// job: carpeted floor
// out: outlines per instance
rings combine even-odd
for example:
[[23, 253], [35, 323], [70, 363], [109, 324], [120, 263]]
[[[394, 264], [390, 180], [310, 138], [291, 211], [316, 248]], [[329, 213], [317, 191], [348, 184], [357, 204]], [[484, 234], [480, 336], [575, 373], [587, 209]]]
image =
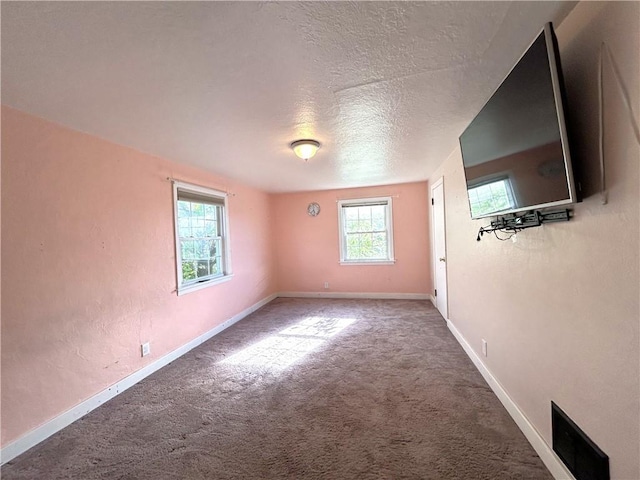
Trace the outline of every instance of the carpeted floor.
[[552, 477], [451, 334], [439, 313], [427, 301], [277, 299], [3, 467], [2, 480], [25, 479], [272, 479], [548, 479]]

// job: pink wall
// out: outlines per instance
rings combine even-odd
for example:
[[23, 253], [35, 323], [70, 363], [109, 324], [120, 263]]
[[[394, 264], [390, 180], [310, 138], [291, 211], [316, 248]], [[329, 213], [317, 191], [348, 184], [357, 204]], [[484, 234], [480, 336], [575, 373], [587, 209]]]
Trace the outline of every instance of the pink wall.
[[[610, 202], [604, 206], [596, 189], [599, 182], [597, 65], [601, 42], [606, 42], [616, 59], [637, 116], [640, 99], [640, 2], [580, 2], [557, 29], [571, 117], [575, 120], [573, 157], [582, 163], [588, 196], [574, 208], [575, 216], [570, 222], [551, 224], [517, 233], [517, 242], [501, 242], [486, 234], [481, 242], [474, 241], [479, 228], [488, 222], [470, 220], [460, 152], [457, 148], [432, 177], [432, 182], [444, 175], [446, 217], [449, 318], [546, 442], [551, 445], [551, 400], [555, 401], [610, 457], [612, 479], [640, 479], [640, 339], [640, 257], [639, 148], [609, 65], [605, 77], [605, 153]], [[488, 357], [481, 355], [481, 339], [488, 341]]]
[[[283, 292], [371, 292], [394, 293], [428, 293], [432, 291], [429, 261], [428, 198], [427, 182], [363, 188], [283, 194], [274, 195], [274, 207], [279, 290]], [[392, 196], [393, 207], [394, 241], [396, 263], [392, 265], [340, 265], [337, 200], [372, 196]], [[307, 204], [317, 202], [321, 207], [321, 214], [311, 218], [307, 213]], [[324, 290], [324, 281], [329, 281], [330, 289]]]
[[[277, 291], [323, 291], [323, 282], [329, 280], [332, 292], [430, 293], [431, 289], [428, 256], [427, 182], [362, 189], [271, 195], [198, 170], [107, 142], [51, 123], [7, 107], [2, 107], [2, 275], [2, 446], [9, 443]], [[175, 293], [175, 264], [172, 198], [172, 187], [167, 176], [231, 192], [229, 203], [233, 280], [179, 297]], [[339, 266], [338, 261], [337, 198], [393, 195], [396, 264], [388, 266]], [[323, 207], [321, 215], [313, 219], [305, 213], [308, 202], [317, 200]], [[151, 356], [140, 358], [140, 343], [151, 342]]]
[[[276, 291], [270, 198], [268, 194], [200, 171], [79, 133], [9, 108], [2, 107], [2, 277], [2, 445], [8, 443], [210, 329]], [[231, 281], [179, 297], [174, 292], [176, 287], [172, 199], [172, 187], [169, 176], [233, 193], [229, 201], [231, 248], [234, 276]], [[152, 354], [144, 359], [140, 357], [140, 343], [150, 341]]]

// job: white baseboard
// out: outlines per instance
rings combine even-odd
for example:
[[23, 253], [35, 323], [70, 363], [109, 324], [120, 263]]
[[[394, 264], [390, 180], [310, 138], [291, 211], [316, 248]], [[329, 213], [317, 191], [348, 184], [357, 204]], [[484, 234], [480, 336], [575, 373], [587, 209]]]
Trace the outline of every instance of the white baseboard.
[[128, 376], [42, 425], [29, 432], [0, 450], [0, 464], [6, 463], [72, 423], [153, 373], [247, 316], [276, 298], [278, 294], [272, 294], [244, 310], [217, 326]]
[[419, 293], [378, 293], [356, 292], [280, 292], [277, 296], [285, 298], [320, 298], [343, 299], [393, 299], [416, 300], [429, 300], [430, 298], [429, 294]]
[[453, 324], [450, 320], [446, 319], [447, 325], [450, 330], [484, 378], [492, 390], [496, 395], [551, 473], [556, 480], [576, 480], [573, 476], [548, 444], [492, 374], [475, 351], [474, 351], [466, 340]]

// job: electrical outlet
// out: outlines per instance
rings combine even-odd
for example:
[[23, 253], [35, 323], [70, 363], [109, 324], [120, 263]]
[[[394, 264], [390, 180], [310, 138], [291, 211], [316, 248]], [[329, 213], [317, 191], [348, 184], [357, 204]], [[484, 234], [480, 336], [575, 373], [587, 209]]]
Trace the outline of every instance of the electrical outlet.
[[487, 341], [484, 339], [482, 339], [482, 352], [485, 357], [487, 356]]
[[150, 354], [150, 343], [148, 342], [141, 344], [141, 355], [142, 357], [146, 356]]
[[325, 280], [324, 285], [324, 289], [329, 289], [329, 282], [326, 282]]

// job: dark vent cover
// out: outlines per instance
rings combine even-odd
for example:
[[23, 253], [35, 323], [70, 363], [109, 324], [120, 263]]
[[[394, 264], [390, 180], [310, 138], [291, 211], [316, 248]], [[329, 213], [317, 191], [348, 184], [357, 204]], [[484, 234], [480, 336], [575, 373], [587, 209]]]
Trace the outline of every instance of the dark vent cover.
[[552, 433], [553, 449], [577, 480], [610, 480], [609, 465], [609, 457], [573, 422], [552, 400]]

